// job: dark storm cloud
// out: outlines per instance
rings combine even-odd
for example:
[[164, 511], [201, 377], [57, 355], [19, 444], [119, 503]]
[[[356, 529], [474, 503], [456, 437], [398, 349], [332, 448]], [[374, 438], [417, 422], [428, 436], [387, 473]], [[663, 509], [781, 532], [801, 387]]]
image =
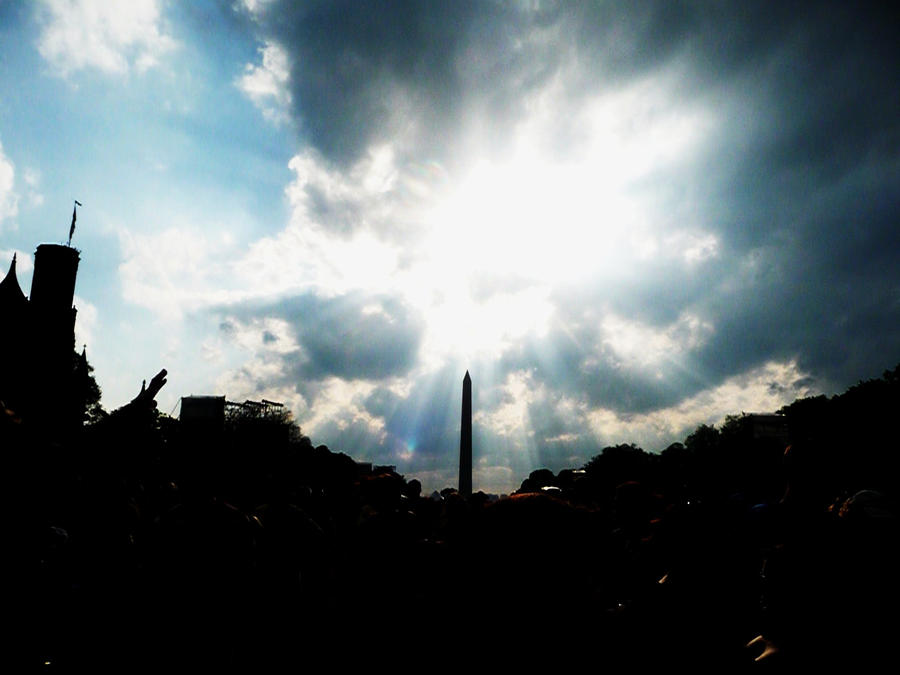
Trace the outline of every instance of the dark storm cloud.
[[[878, 170], [866, 165], [847, 168], [847, 174], [836, 181], [810, 185], [799, 195], [774, 177], [755, 182], [755, 197], [770, 205], [765, 214], [748, 214], [743, 226], [768, 231], [761, 235], [720, 229], [720, 237], [732, 236], [718, 259], [693, 270], [673, 265], [649, 263], [605, 286], [568, 289], [556, 297], [555, 327], [543, 338], [518, 345], [504, 357], [510, 369], [536, 365], [535, 376], [555, 389], [618, 412], [645, 412], [670, 405], [768, 361], [796, 359], [801, 370], [814, 374], [828, 387], [838, 391], [862, 378], [875, 376], [900, 359], [900, 302], [898, 206], [893, 186], [900, 185], [897, 161], [880, 164]], [[710, 320], [714, 328], [705, 341], [659, 369], [623, 368], [615, 354], [602, 344], [599, 326], [601, 306], [663, 332], [684, 311]]]
[[[688, 280], [677, 274], [666, 278], [645, 269], [623, 284], [612, 303], [629, 316], [639, 316], [661, 326], [680, 310], [692, 310], [712, 319], [716, 328], [709, 341], [686, 359], [686, 376], [672, 372], [665, 387], [638, 379], [637, 399], [651, 406], [671, 403], [673, 391], [683, 396], [771, 359], [797, 358], [800, 367], [816, 374], [837, 391], [860, 378], [874, 376], [900, 359], [900, 310], [897, 300], [900, 283], [900, 191], [900, 97], [897, 41], [891, 36], [896, 20], [885, 9], [839, 3], [805, 4], [792, 8], [778, 29], [770, 29], [760, 14], [740, 25], [748, 37], [738, 39], [730, 59], [726, 50], [715, 52], [734, 65], [724, 71], [712, 64], [705, 71], [697, 60], [695, 94], [724, 103], [725, 123], [709, 152], [680, 176], [665, 176], [669, 188], [691, 190], [702, 206], [700, 223], [718, 235], [722, 247], [719, 259]], [[628, 400], [636, 390], [612, 374], [610, 379]], [[702, 50], [713, 43], [709, 34], [695, 36]], [[736, 28], [725, 33], [737, 38]]]
[[[726, 259], [750, 272], [742, 276], [734, 273], [710, 279], [710, 292], [697, 304], [718, 319], [715, 340], [698, 360], [706, 368], [720, 372], [728, 362], [735, 368], [765, 359], [796, 355], [800, 365], [828, 379], [838, 390], [861, 377], [875, 376], [900, 358], [900, 341], [897, 290], [900, 285], [900, 241], [897, 224], [900, 213], [900, 169], [897, 116], [889, 110], [900, 110], [896, 87], [889, 83], [897, 75], [897, 59], [891, 60], [894, 77], [888, 78], [883, 54], [875, 50], [867, 64], [858, 52], [824, 73], [803, 68], [793, 90], [787, 77], [770, 97], [778, 102], [771, 113], [772, 127], [760, 135], [760, 143], [742, 154], [739, 161], [722, 162], [708, 174], [725, 178], [709, 184], [706, 200], [724, 245]], [[794, 111], [790, 106], [804, 96], [808, 99]]]
[[[289, 53], [294, 111], [308, 141], [333, 160], [345, 160], [359, 155], [370, 143], [421, 126], [417, 140], [434, 148], [451, 144], [471, 105], [496, 132], [504, 129], [521, 114], [521, 98], [573, 63], [579, 64], [567, 86], [572, 97], [621, 84], [682, 58], [691, 68], [690, 96], [707, 86], [754, 73], [767, 78], [773, 60], [785, 59], [783, 70], [775, 75], [784, 106], [796, 118], [808, 117], [813, 124], [787, 127], [797, 146], [806, 140], [814, 153], [817, 139], [830, 138], [836, 124], [853, 136], [884, 120], [888, 107], [876, 105], [858, 111], [860, 93], [897, 99], [894, 91], [872, 91], [891, 80], [898, 52], [887, 10], [840, 3], [689, 2], [573, 3], [422, 2], [413, 0], [362, 3], [348, 2], [265, 3], [258, 22], [264, 38], [277, 40]], [[408, 107], [400, 121], [394, 92], [401, 92]]]
[[768, 358], [796, 358], [801, 369], [824, 378], [838, 390], [862, 378], [875, 376], [900, 359], [900, 305], [897, 301], [899, 284], [897, 266], [900, 241], [894, 223], [884, 223], [846, 206], [835, 222], [824, 218], [820, 229], [796, 229], [793, 237], [784, 237], [782, 243], [758, 251], [756, 268], [739, 288], [721, 287], [705, 301], [706, 311], [719, 317], [715, 338], [696, 355], [697, 363], [707, 370], [710, 376], [759, 363]]
[[624, 413], [640, 413], [671, 405], [690, 393], [676, 379], [678, 371], [669, 371], [665, 379], [656, 378], [655, 373], [622, 366], [608, 348], [599, 343], [599, 326], [567, 327], [551, 331], [542, 338], [529, 341], [509, 351], [502, 359], [503, 370], [531, 370], [536, 384], [543, 384], [555, 391], [583, 402], [592, 408], [601, 407]]
[[[720, 261], [694, 276], [670, 268], [671, 276], [646, 274], [605, 289], [590, 288], [558, 298], [553, 328], [543, 337], [526, 340], [508, 350], [501, 361], [503, 370], [532, 369], [536, 381], [594, 407], [603, 407], [623, 414], [644, 413], [668, 407], [723, 381], [772, 360], [796, 361], [801, 371], [814, 374], [824, 387], [839, 390], [862, 378], [876, 376], [900, 358], [900, 283], [897, 268], [900, 235], [891, 222], [882, 222], [848, 206], [835, 216], [840, 222], [823, 219], [820, 226], [780, 232], [770, 245], [747, 250], [726, 252]], [[659, 332], [669, 331], [681, 312], [689, 312], [710, 322], [711, 327], [695, 344], [651, 367], [628, 365], [604, 342], [599, 305]]]
[[294, 323], [298, 332], [298, 339], [310, 360], [301, 368], [301, 375], [315, 379], [331, 375], [348, 379], [377, 379], [405, 373], [415, 362], [422, 330], [421, 322], [402, 302], [388, 298], [369, 298], [353, 296], [324, 300], [309, 296], [280, 309], [283, 316]]
[[[288, 324], [290, 332], [299, 346], [299, 350], [280, 354], [283, 382], [315, 382], [332, 376], [349, 380], [358, 379], [376, 380], [405, 374], [416, 361], [423, 327], [421, 318], [399, 299], [383, 296], [372, 296], [356, 293], [328, 298], [309, 293], [268, 304], [251, 304], [220, 309], [230, 317], [221, 324], [226, 333], [236, 333], [235, 321], [270, 318], [284, 319]], [[277, 341], [274, 333], [261, 329], [263, 343], [269, 345]]]
[[264, 36], [283, 45], [290, 55], [292, 69], [291, 88], [296, 114], [305, 139], [330, 159], [341, 163], [358, 157], [371, 143], [412, 132], [419, 147], [443, 154], [442, 146], [453, 145], [454, 134], [466, 113], [466, 106], [478, 101], [485, 123], [508, 116], [521, 92], [538, 84], [553, 72], [554, 54], [548, 52], [542, 62], [531, 59], [535, 55], [518, 43], [534, 29], [541, 29], [558, 11], [525, 11], [513, 3], [477, 2], [465, 1], [441, 3], [393, 0], [378, 3], [340, 2], [276, 2], [265, 5], [259, 19]]

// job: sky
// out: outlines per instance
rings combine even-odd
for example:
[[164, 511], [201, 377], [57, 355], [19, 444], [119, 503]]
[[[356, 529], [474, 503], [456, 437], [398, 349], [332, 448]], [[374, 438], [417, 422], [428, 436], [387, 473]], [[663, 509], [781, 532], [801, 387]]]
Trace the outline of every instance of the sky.
[[35, 246], [66, 241], [74, 199], [80, 202], [73, 244], [82, 252], [76, 291], [78, 349], [85, 345], [108, 410], [124, 404], [162, 367], [170, 372], [158, 408], [177, 416], [180, 396], [203, 395], [284, 402], [313, 443], [397, 470], [429, 491], [457, 484], [462, 377], [468, 369], [473, 380], [474, 490], [509, 493], [535, 468], [577, 468], [607, 445], [632, 442], [654, 452], [731, 413], [773, 411], [801, 396], [837, 393], [900, 363], [900, 44], [890, 2], [554, 2], [550, 0], [421, 2], [205, 1], [0, 0], [0, 274], [17, 252], [19, 281], [28, 294]]

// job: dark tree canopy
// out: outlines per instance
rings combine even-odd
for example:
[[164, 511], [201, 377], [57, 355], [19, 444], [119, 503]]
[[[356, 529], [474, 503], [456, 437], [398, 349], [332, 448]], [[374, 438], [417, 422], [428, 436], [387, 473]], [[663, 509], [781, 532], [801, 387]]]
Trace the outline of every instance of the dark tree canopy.
[[89, 425], [94, 424], [105, 418], [107, 414], [101, 403], [102, 391], [93, 374], [94, 369], [87, 360], [86, 355], [73, 352], [73, 365], [76, 375], [81, 380], [77, 384], [84, 402], [84, 424]]

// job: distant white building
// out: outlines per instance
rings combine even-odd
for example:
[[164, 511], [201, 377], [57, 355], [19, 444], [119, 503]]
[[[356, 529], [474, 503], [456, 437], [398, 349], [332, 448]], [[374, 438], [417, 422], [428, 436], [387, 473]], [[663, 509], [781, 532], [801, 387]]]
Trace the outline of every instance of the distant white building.
[[751, 436], [754, 440], [775, 441], [786, 445], [789, 441], [789, 431], [787, 419], [784, 415], [773, 413], [742, 413], [742, 419], [749, 427]]

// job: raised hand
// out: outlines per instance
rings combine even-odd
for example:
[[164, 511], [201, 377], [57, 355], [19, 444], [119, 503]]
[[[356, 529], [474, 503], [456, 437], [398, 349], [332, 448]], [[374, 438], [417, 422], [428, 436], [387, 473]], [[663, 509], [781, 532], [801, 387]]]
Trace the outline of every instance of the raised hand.
[[162, 368], [151, 380], [149, 386], [146, 386], [146, 380], [142, 386], [141, 392], [133, 399], [129, 405], [140, 406], [155, 409], [157, 405], [155, 397], [167, 381], [167, 370]]

